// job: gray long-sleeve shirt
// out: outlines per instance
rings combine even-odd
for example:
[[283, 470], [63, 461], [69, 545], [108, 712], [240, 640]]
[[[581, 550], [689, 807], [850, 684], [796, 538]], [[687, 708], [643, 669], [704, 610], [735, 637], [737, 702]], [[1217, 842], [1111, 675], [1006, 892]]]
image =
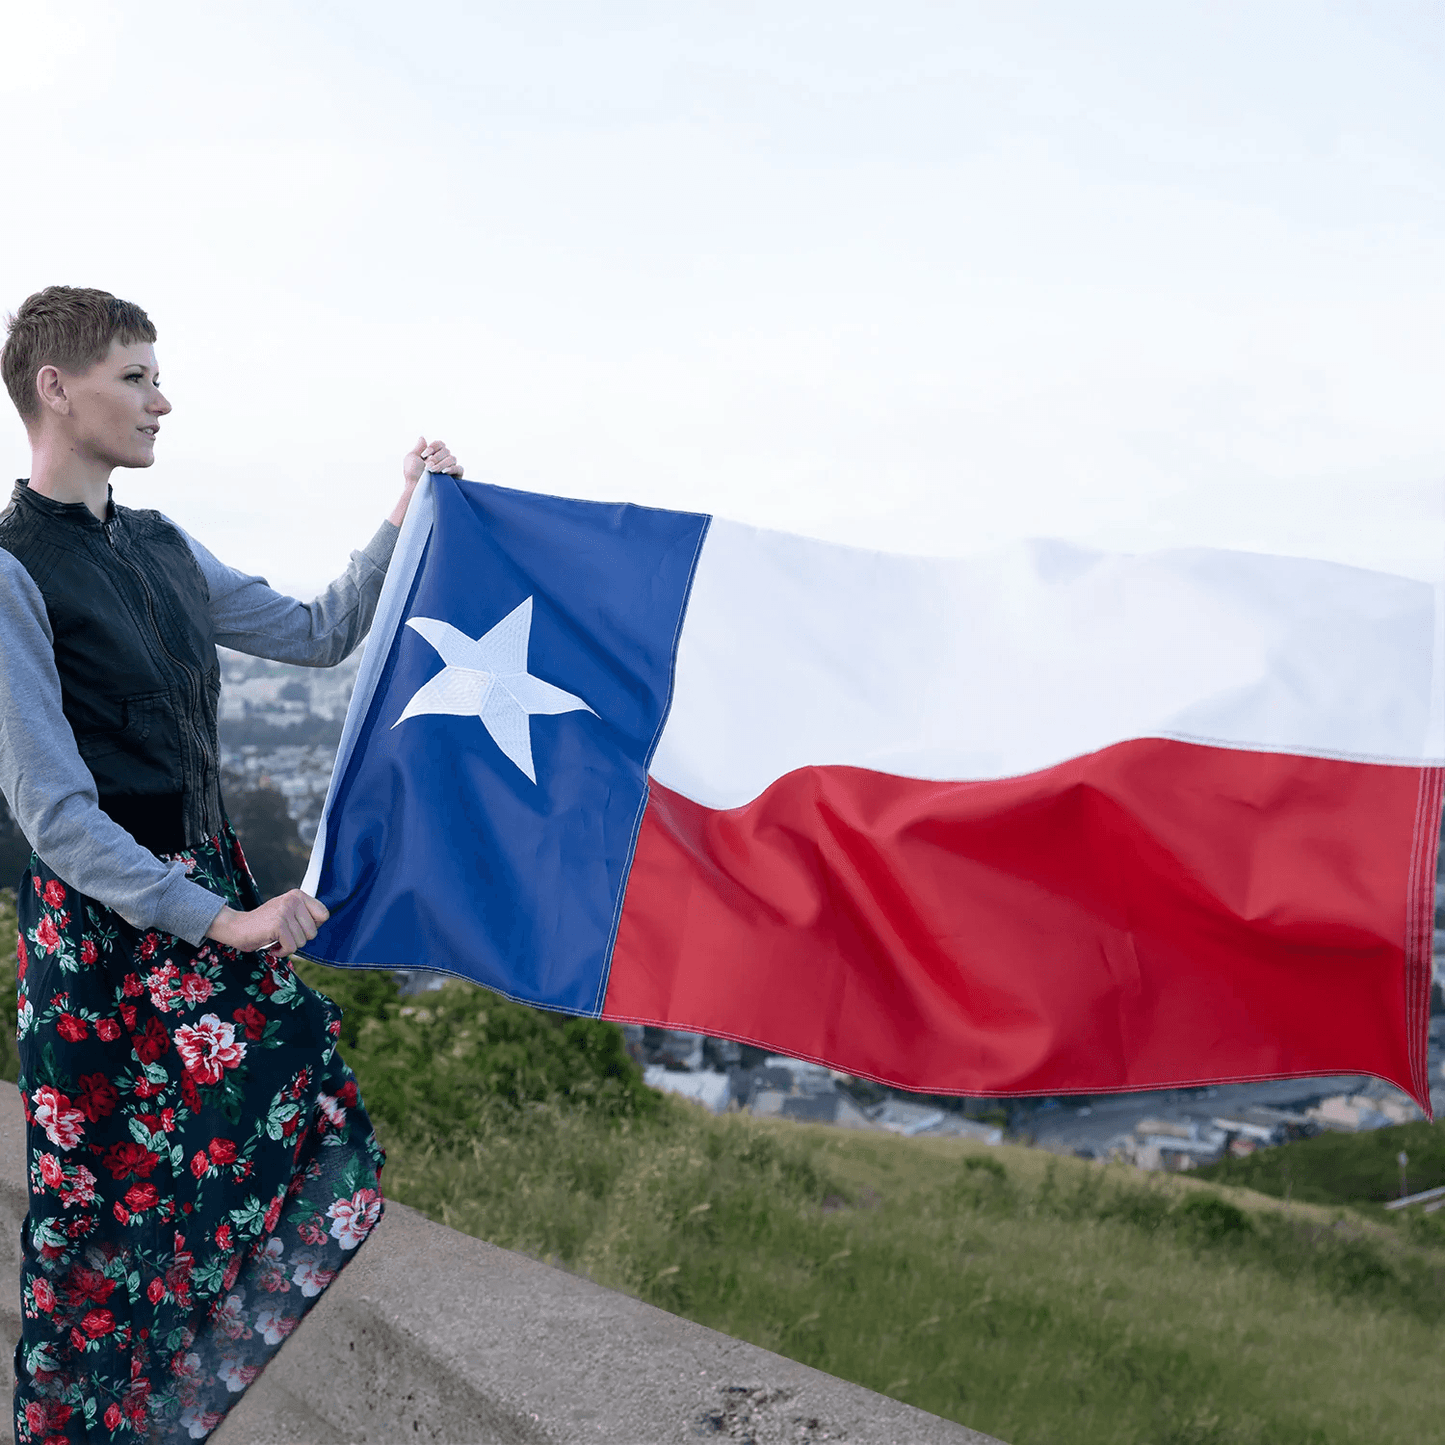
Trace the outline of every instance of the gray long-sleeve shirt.
[[[0, 787], [22, 832], [44, 862], [71, 887], [109, 907], [138, 929], [160, 929], [198, 945], [226, 900], [188, 879], [184, 863], [164, 863], [100, 810], [95, 782], [80, 755], [62, 708], [53, 637], [42, 595], [24, 567], [8, 552], [0, 548]], [[347, 571], [308, 605], [275, 591], [263, 579], [226, 566], [182, 531], [206, 579], [217, 642], [251, 655], [310, 666], [331, 666], [345, 658], [367, 634], [399, 531], [386, 522], [362, 551], [353, 553]]]

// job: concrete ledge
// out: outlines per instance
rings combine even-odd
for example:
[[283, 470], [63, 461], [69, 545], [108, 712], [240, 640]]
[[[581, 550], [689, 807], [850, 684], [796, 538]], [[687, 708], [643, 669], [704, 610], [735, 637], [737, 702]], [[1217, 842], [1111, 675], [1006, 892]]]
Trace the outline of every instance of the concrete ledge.
[[[214, 1445], [319, 1445], [406, 1440], [464, 1445], [563, 1445], [590, 1440], [616, 1445], [671, 1445], [710, 1439], [782, 1442], [848, 1441], [855, 1445], [999, 1445], [990, 1438], [532, 1260], [435, 1224], [394, 1202], [378, 1229], [213, 1436]], [[0, 1309], [0, 1345], [11, 1351], [18, 1336], [18, 1225], [25, 1212], [23, 1122], [13, 1085], [0, 1084], [0, 1219], [8, 1280]], [[8, 1408], [1, 1438], [9, 1439]]]

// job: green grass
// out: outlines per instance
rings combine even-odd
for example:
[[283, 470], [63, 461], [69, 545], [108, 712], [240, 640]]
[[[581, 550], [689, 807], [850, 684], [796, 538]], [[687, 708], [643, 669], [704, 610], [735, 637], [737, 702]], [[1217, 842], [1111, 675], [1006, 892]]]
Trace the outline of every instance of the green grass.
[[[1340, 1445], [1439, 1435], [1435, 1392], [1425, 1376], [1445, 1323], [1445, 1248], [1333, 1209], [1018, 1149], [863, 1134], [734, 1116], [715, 1118], [673, 1099], [638, 1103], [616, 1078], [617, 1055], [594, 1035], [581, 1053], [549, 1053], [568, 1030], [606, 1027], [544, 1020], [459, 983], [401, 1004], [351, 974], [302, 970], [346, 1006], [354, 988], [371, 989], [348, 1023], [349, 1054], [388, 1150], [387, 1193], [460, 1230], [552, 1261], [665, 1308], [1022, 1445], [1061, 1441], [1094, 1445]], [[532, 1074], [499, 1065], [481, 1087], [476, 1064], [494, 1047], [481, 1036], [543, 1049], [552, 1063]], [[568, 1098], [549, 1090], [545, 1077], [575, 1080]]]
[[[1361, 1445], [1442, 1438], [1431, 1370], [1445, 1321], [1445, 1248], [1439, 1238], [1385, 1226], [1382, 1210], [1302, 1201], [1302, 1185], [1369, 1201], [1378, 1186], [1377, 1136], [1333, 1136], [1308, 1164], [1297, 1168], [1290, 1204], [1269, 1196], [1267, 1176], [1251, 1179], [1263, 1192], [965, 1141], [904, 1139], [735, 1116], [716, 1117], [643, 1089], [612, 1027], [536, 1014], [462, 984], [401, 1001], [384, 975], [301, 968], [344, 1006], [343, 1043], [388, 1152], [387, 1193], [454, 1227], [559, 1264], [673, 1311], [1021, 1445]], [[1408, 1147], [1425, 1161], [1439, 1135], [1426, 1133]]]
[[1261, 1150], [1243, 1159], [1228, 1159], [1199, 1171], [1196, 1177], [1247, 1188], [1272, 1196], [1328, 1205], [1346, 1204], [1365, 1209], [1382, 1218], [1400, 1217], [1382, 1206], [1400, 1195], [1400, 1172], [1396, 1156], [1403, 1151], [1408, 1155], [1407, 1180], [1411, 1193], [1445, 1185], [1445, 1125], [1417, 1122], [1355, 1134], [1327, 1133], [1272, 1149]]

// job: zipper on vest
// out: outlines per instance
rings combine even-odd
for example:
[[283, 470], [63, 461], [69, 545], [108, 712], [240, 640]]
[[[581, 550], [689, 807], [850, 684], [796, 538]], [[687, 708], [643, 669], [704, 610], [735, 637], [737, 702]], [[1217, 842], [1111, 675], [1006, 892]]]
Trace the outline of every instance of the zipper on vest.
[[[167, 645], [158, 619], [154, 596], [143, 570], [117, 550], [115, 555], [135, 576], [140, 586], [151, 625], [152, 634], [162, 654], [184, 678], [188, 694], [187, 701], [200, 708], [205, 686], [204, 676], [171, 651]], [[196, 804], [200, 822], [207, 822], [205, 802], [208, 795], [207, 788], [214, 765], [208, 741], [194, 721], [192, 709], [188, 706], [184, 727], [190, 733], [194, 752], [198, 752], [200, 762]], [[115, 546], [111, 530], [112, 522], [104, 524], [112, 550]]]

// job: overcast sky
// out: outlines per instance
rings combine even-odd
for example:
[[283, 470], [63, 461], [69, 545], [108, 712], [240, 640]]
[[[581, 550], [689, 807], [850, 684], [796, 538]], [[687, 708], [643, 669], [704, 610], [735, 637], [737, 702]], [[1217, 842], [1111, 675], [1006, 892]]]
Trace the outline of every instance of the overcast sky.
[[[5, 182], [0, 223], [0, 308], [51, 282], [100, 286], [142, 303], [157, 322], [163, 385], [174, 404], [150, 472], [116, 474], [122, 501], [162, 507], [223, 557], [300, 589], [328, 580], [394, 501], [401, 455], [421, 430], [449, 441], [474, 477], [529, 489], [694, 508], [869, 546], [958, 553], [1033, 534], [1133, 549], [1196, 542], [1324, 556], [1431, 577], [1445, 557], [1445, 10], [1427, 3], [942, 3], [773, 0], [769, 3], [252, 3], [7, 6], [0, 30]], [[0, 456], [11, 477], [28, 471], [23, 429], [6, 414]]]

